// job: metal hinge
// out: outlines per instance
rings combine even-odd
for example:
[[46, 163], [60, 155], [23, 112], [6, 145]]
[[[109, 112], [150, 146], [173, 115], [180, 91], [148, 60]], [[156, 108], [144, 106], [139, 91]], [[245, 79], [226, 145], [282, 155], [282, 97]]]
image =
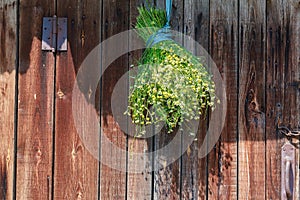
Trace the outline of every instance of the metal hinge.
[[294, 198], [294, 190], [295, 185], [294, 181], [295, 177], [295, 148], [290, 142], [286, 142], [282, 147], [281, 152], [281, 199], [284, 200], [293, 200]]
[[67, 18], [58, 18], [56, 16], [52, 17], [44, 17], [43, 20], [43, 24], [42, 45], [42, 50], [50, 51], [54, 52], [59, 51], [67, 51]]

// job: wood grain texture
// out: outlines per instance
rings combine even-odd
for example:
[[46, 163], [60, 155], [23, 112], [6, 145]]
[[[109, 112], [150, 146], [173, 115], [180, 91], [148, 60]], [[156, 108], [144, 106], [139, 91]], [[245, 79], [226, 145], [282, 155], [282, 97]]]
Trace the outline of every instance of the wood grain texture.
[[266, 167], [267, 171], [266, 178], [266, 195], [267, 199], [281, 199], [281, 147], [284, 143], [283, 137], [277, 134], [276, 127], [277, 120], [282, 120], [282, 116], [283, 108], [282, 101], [284, 101], [284, 75], [285, 51], [286, 40], [285, 31], [280, 27], [284, 27], [283, 17], [285, 13], [286, 9], [282, 10], [283, 6], [280, 1], [275, 1], [273, 2], [268, 2], [267, 7], [267, 47], [266, 90], [267, 109], [266, 122], [266, 150], [267, 148], [266, 157]]
[[225, 124], [218, 143], [208, 156], [208, 199], [237, 199], [237, 125], [238, 121], [237, 110], [238, 100], [237, 96], [238, 86], [238, 50], [238, 1], [223, 2], [222, 1], [210, 1], [210, 53], [213, 60], [218, 68], [221, 75], [226, 85], [227, 105], [227, 111]]
[[[0, 168], [0, 199], [128, 199], [132, 200], [155, 199], [281, 199], [281, 146], [289, 140], [295, 144], [300, 142], [282, 135], [276, 129], [277, 122], [294, 130], [299, 126], [300, 116], [300, 6], [298, 0], [235, 0], [231, 1], [209, 0], [173, 0], [171, 28], [190, 36], [200, 43], [211, 55], [217, 66], [226, 85], [227, 101], [227, 115], [224, 129], [218, 142], [208, 156], [202, 159], [197, 158], [209, 123], [208, 119], [201, 120], [197, 140], [185, 151], [182, 147], [185, 141], [184, 136], [176, 144], [178, 148], [168, 150], [177, 152], [184, 155], [168, 166], [165, 157], [158, 153], [142, 161], [143, 172], [133, 174], [133, 170], [142, 162], [131, 158], [130, 152], [149, 152], [161, 149], [174, 139], [172, 134], [166, 134], [164, 129], [153, 138], [143, 139], [135, 139], [124, 132], [133, 135], [135, 130], [128, 121], [121, 128], [119, 120], [124, 119], [123, 107], [111, 104], [113, 92], [117, 83], [141, 55], [142, 51], [129, 52], [115, 60], [104, 73], [103, 64], [114, 52], [114, 48], [128, 47], [136, 40], [131, 34], [124, 42], [110, 46], [103, 46], [95, 64], [100, 66], [94, 71], [86, 71], [87, 75], [78, 80], [80, 92], [84, 102], [76, 107], [83, 116], [81, 121], [74, 122], [72, 108], [77, 103], [72, 96], [74, 83], [83, 61], [98, 44], [116, 34], [129, 29], [136, 19], [138, 6], [146, 2], [142, 0], [119, 1], [115, 0], [66, 1], [48, 0], [41, 1], [35, 0], [1, 0], [0, 5]], [[55, 15], [68, 18], [68, 51], [55, 53], [41, 50], [42, 27], [42, 18]], [[300, 149], [296, 149], [293, 199], [300, 199]], [[117, 96], [123, 105], [127, 105], [128, 88], [130, 81], [127, 77]], [[119, 153], [99, 142], [107, 137], [115, 146], [126, 151]], [[151, 0], [150, 4], [165, 9], [165, 0]], [[100, 74], [102, 69], [104, 75], [97, 86], [91, 85], [94, 78]], [[195, 53], [193, 45], [189, 46], [187, 41], [182, 41], [184, 45]], [[103, 131], [98, 130], [95, 125], [99, 120]], [[86, 140], [94, 137], [93, 147]], [[98, 156], [109, 163], [99, 163]], [[78, 133], [78, 127], [89, 131]], [[149, 171], [153, 166], [159, 170], [153, 172]], [[95, 123], [94, 112], [98, 115]], [[113, 110], [118, 111], [118, 115], [114, 115]]]
[[[300, 64], [300, 14], [299, 10], [300, 6], [299, 2], [295, 1], [290, 1], [286, 6], [286, 14], [285, 23], [287, 24], [282, 27], [285, 27], [286, 41], [285, 57], [284, 74], [285, 79], [284, 81], [285, 87], [284, 96], [284, 107], [282, 119], [282, 125], [286, 124], [288, 126], [292, 129], [300, 129]], [[295, 167], [294, 181], [293, 198], [296, 199], [300, 199], [300, 141], [299, 143], [300, 137], [296, 138], [287, 138], [296, 146]]]
[[[153, 136], [145, 139], [140, 139], [131, 137], [137, 134], [135, 128], [131, 122], [131, 118], [129, 116], [128, 121], [128, 134], [132, 136], [128, 136], [128, 154], [127, 156], [128, 168], [127, 193], [127, 199], [133, 199], [150, 200], [152, 196], [152, 182], [153, 178], [152, 174], [153, 156], [150, 154], [153, 150]], [[144, 1], [142, 0], [130, 0], [130, 23], [133, 27], [136, 22], [136, 17], [138, 16], [138, 12], [137, 7], [143, 5]], [[136, 67], [138, 61], [142, 55], [142, 50], [137, 50], [129, 53], [129, 65], [133, 65]], [[137, 41], [136, 34], [132, 34], [130, 37], [129, 46]], [[137, 159], [132, 156], [132, 153], [139, 153], [145, 156]], [[135, 169], [141, 168], [140, 167], [144, 168], [143, 172], [135, 173]], [[132, 86], [134, 80], [127, 80]], [[150, 133], [154, 133], [153, 132], [152, 126], [149, 130]], [[152, 5], [155, 3], [150, 0], [148, 3]]]
[[[206, 158], [198, 159], [198, 149], [203, 145], [203, 141], [206, 134], [208, 119], [204, 115], [199, 124], [197, 136], [192, 144], [182, 156], [181, 179], [182, 184], [181, 185], [181, 199], [205, 199], [207, 194], [207, 189], [206, 185], [207, 181], [207, 168], [206, 164], [207, 162]], [[195, 41], [199, 43], [203, 47], [208, 51], [209, 39], [209, 10], [205, 8], [209, 7], [209, 1], [205, 0], [186, 0], [184, 4], [184, 34], [191, 37]], [[184, 46], [196, 55], [197, 51], [196, 46], [193, 42], [184, 40]], [[185, 141], [185, 137], [183, 137], [183, 144]]]
[[[126, 164], [127, 154], [125, 150], [121, 153], [117, 153], [116, 149], [126, 150], [127, 144], [127, 136], [120, 128], [116, 119], [123, 116], [113, 116], [111, 103], [113, 90], [116, 84], [123, 74], [128, 71], [128, 55], [126, 54], [115, 60], [104, 72], [102, 79], [101, 123], [102, 129], [101, 138], [105, 137], [112, 142], [114, 148], [105, 148], [101, 144], [101, 160], [109, 160], [111, 166], [101, 164], [100, 183], [100, 191], [101, 199], [126, 199], [126, 178], [127, 162]], [[130, 5], [130, 1], [117, 1], [103, 0], [103, 17], [102, 21], [104, 29], [103, 30], [103, 40], [104, 40], [118, 33], [128, 30], [130, 13], [129, 14]], [[103, 63], [113, 54], [115, 48], [124, 47], [128, 48], [128, 38], [124, 43], [111, 46], [103, 46], [102, 57]], [[119, 95], [122, 97], [128, 97], [128, 85], [126, 84], [121, 86], [122, 90]], [[119, 111], [120, 115], [123, 115], [124, 111]]]
[[1, 1], [0, 6], [0, 27], [0, 100], [0, 136], [1, 140], [0, 151], [0, 199], [6, 200], [13, 198], [13, 189], [14, 171], [13, 167], [15, 162], [14, 157], [14, 134], [15, 130], [14, 126], [15, 106], [15, 88], [16, 62], [15, 64], [17, 50], [16, 46], [17, 18], [16, 14], [17, 6], [15, 0], [11, 0], [9, 1]]
[[51, 193], [52, 170], [53, 118], [53, 102], [54, 80], [54, 56], [52, 52], [41, 52], [42, 20], [43, 16], [50, 16], [54, 14], [54, 6], [52, 1], [46, 1], [42, 3], [39, 1], [20, 1], [20, 37], [19, 78], [18, 115], [17, 166], [16, 199], [51, 199]]
[[[160, 131], [156, 131], [158, 132], [155, 136], [154, 152], [155, 150], [156, 152], [154, 155], [154, 166], [156, 170], [154, 173], [154, 199], [180, 199], [181, 195], [181, 179], [180, 175], [181, 165], [181, 158], [180, 158], [172, 163], [168, 165], [166, 160], [174, 158], [167, 157], [172, 153], [168, 153], [169, 150], [171, 152], [178, 151], [177, 154], [181, 154], [181, 141], [172, 141], [175, 134], [181, 134], [179, 130], [177, 133], [167, 134], [167, 132], [164, 128]], [[181, 32], [183, 31], [184, 2], [180, 0], [173, 0], [171, 22], [171, 28], [176, 31]], [[174, 142], [177, 148], [175, 149], [169, 148], [162, 154], [157, 151], [167, 145], [170, 141]], [[165, 1], [157, 1], [156, 4], [157, 8], [165, 9]], [[159, 129], [156, 126], [155, 129]]]
[[[267, 114], [266, 117], [266, 168], [266, 199], [281, 199], [281, 148], [288, 138], [279, 134], [276, 130], [276, 124], [287, 126], [291, 128], [295, 128], [299, 122], [299, 88], [297, 85], [297, 80], [299, 80], [299, 73], [300, 43], [299, 36], [300, 32], [299, 27], [299, 12], [297, 8], [285, 1], [268, 1], [267, 8], [267, 50], [266, 81]], [[294, 184], [295, 182], [294, 199], [299, 199], [299, 150], [298, 152], [295, 169], [296, 169]]]
[[[195, 9], [194, 14], [195, 28], [194, 27], [195, 40], [209, 53], [209, 47], [210, 39], [209, 41], [210, 28], [210, 24], [209, 15], [210, 17], [209, 8], [209, 1], [207, 0], [196, 1], [198, 2], [192, 3], [191, 9]], [[197, 177], [195, 185], [199, 188], [196, 194], [196, 199], [198, 198], [199, 200], [207, 198], [208, 186], [207, 187], [208, 179], [208, 174], [207, 157], [197, 160], [196, 177]], [[197, 150], [201, 148], [202, 145], [208, 145], [203, 142], [204, 140], [208, 122], [208, 117], [204, 116], [206, 117], [200, 123], [200, 131], [198, 131], [197, 144]], [[195, 8], [194, 5], [195, 4]]]
[[[100, 133], [93, 124], [94, 120], [88, 108], [79, 105], [77, 108], [83, 115], [81, 122], [73, 121], [72, 107], [75, 102], [72, 98], [72, 93], [76, 76], [84, 59], [88, 56], [92, 49], [98, 45], [100, 41], [101, 21], [101, 1], [96, 0], [92, 1], [75, 1], [71, 0], [67, 1], [57, 1], [57, 15], [61, 17], [68, 17], [68, 52], [58, 52], [56, 62], [56, 84], [55, 93], [56, 97], [55, 116], [55, 149], [54, 182], [54, 199], [98, 199], [99, 168], [99, 164], [97, 158], [97, 153], [99, 150], [99, 144], [95, 144], [95, 151], [91, 153], [91, 143], [87, 143], [87, 138], [96, 137], [100, 138]], [[91, 74], [99, 73], [100, 69], [98, 72], [86, 72], [85, 76], [78, 80], [80, 90], [83, 96], [83, 101], [95, 109], [99, 109], [99, 105], [95, 105], [91, 96], [100, 91], [96, 87], [91, 85], [87, 80], [95, 78]], [[87, 132], [79, 132], [76, 127], [80, 127]]]
[[[294, 88], [288, 90], [288, 95], [290, 95], [291, 99], [290, 121], [291, 126], [295, 129], [300, 129], [300, 36], [299, 38], [300, 32], [300, 3], [297, 1], [291, 1], [291, 31], [290, 35], [291, 37], [290, 41], [291, 47], [291, 55], [289, 57], [291, 64], [290, 66], [291, 68], [288, 78], [290, 82], [288, 85], [290, 85]], [[291, 142], [298, 144], [296, 149], [295, 164], [295, 171], [294, 184], [295, 182], [294, 197], [296, 199], [300, 199], [300, 137], [298, 137], [298, 140], [294, 138]]]
[[240, 1], [240, 48], [240, 56], [239, 107], [239, 175], [238, 179], [239, 189], [239, 198], [244, 199], [265, 199], [265, 175], [266, 171], [265, 166], [265, 85], [265, 46], [266, 30], [265, 23], [266, 19], [265, 12], [266, 6], [265, 1]]

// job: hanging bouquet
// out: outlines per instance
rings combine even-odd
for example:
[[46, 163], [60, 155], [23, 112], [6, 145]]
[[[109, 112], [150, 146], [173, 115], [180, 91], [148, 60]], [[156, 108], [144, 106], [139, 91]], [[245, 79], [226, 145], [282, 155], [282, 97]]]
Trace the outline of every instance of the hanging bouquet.
[[171, 38], [168, 29], [169, 17], [166, 11], [160, 9], [140, 7], [138, 8], [139, 14], [135, 28], [139, 36], [146, 42], [147, 46], [137, 66], [138, 72], [134, 79], [134, 83], [131, 87], [130, 93], [128, 99], [129, 103], [128, 108], [126, 113], [131, 117], [133, 123], [142, 127], [146, 125], [164, 122], [169, 133], [182, 124], [191, 120], [198, 120], [209, 108], [213, 108], [215, 104], [215, 85], [211, 76], [205, 68], [201, 59], [195, 56], [173, 40]]

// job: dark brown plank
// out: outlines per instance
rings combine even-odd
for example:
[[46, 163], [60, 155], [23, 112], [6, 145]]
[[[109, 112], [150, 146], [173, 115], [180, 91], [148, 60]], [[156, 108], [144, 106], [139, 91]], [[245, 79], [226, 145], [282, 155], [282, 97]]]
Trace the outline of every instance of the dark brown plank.
[[226, 3], [216, 0], [210, 1], [210, 53], [213, 60], [216, 64], [225, 83], [227, 99], [227, 111], [225, 124], [219, 140], [215, 147], [208, 156], [208, 199], [237, 199], [237, 122], [238, 124], [237, 109], [238, 101], [237, 96], [238, 84], [237, 86], [238, 74], [238, 62], [237, 58], [238, 54], [238, 40], [237, 36], [238, 30], [238, 1], [227, 1]]
[[19, 73], [18, 119], [17, 164], [17, 172], [16, 199], [51, 199], [51, 193], [52, 171], [53, 120], [53, 102], [54, 80], [54, 54], [51, 52], [41, 52], [42, 20], [43, 16], [52, 16], [54, 13], [54, 6], [52, 0], [42, 2], [38, 1], [20, 1], [20, 42]]
[[[288, 111], [290, 115], [290, 125], [293, 129], [300, 130], [300, 36], [299, 38], [300, 32], [300, 15], [299, 8], [300, 10], [300, 5], [298, 1], [291, 1], [291, 14], [290, 18], [291, 22], [290, 23], [291, 31], [289, 32], [290, 40], [288, 42], [291, 46], [290, 56], [287, 56], [290, 63], [288, 73], [287, 79], [289, 80], [287, 84], [292, 86], [294, 89], [288, 89], [287, 94], [291, 98], [291, 102], [286, 99], [286, 104], [288, 104], [292, 107]], [[298, 145], [295, 151], [295, 175], [294, 179], [295, 187], [293, 197], [296, 199], [300, 199], [300, 135], [297, 139], [295, 138], [291, 140]]]
[[[90, 84], [87, 80], [95, 78], [91, 74], [99, 74], [100, 70], [97, 72], [86, 72], [86, 76], [82, 77], [78, 80], [80, 91], [83, 97], [83, 101], [79, 103], [76, 107], [83, 116], [80, 122], [74, 120], [72, 110], [72, 104], [78, 103], [72, 97], [72, 92], [76, 76], [83, 60], [87, 57], [92, 49], [98, 45], [100, 41], [101, 21], [101, 1], [96, 0], [92, 1], [76, 1], [70, 0], [66, 1], [58, 1], [57, 8], [57, 15], [60, 17], [68, 17], [68, 51], [58, 53], [56, 63], [56, 89], [55, 124], [55, 144], [54, 189], [54, 199], [98, 199], [99, 166], [97, 158], [97, 154], [99, 147], [95, 139], [95, 149], [91, 152], [91, 143], [86, 142], [91, 136], [98, 137], [100, 133], [93, 123], [95, 121], [91, 112], [99, 107], [93, 103], [92, 95], [98, 92], [96, 86]], [[92, 108], [84, 107], [85, 103]]]
[[[195, 4], [195, 14], [194, 12], [195, 27], [194, 32], [195, 30], [195, 39], [208, 53], [209, 51], [209, 36], [210, 34], [209, 29], [210, 31], [209, 17], [210, 13], [209, 12], [209, 1], [205, 0], [201, 0], [203, 1], [196, 1], [198, 2], [193, 4]], [[208, 186], [207, 185], [208, 178], [207, 173], [207, 157], [201, 158], [198, 157], [196, 173], [197, 180], [196, 181], [196, 185], [198, 188], [198, 190], [196, 194], [196, 198], [201, 199], [206, 199], [207, 197]], [[196, 149], [199, 150], [202, 146], [207, 144], [204, 144], [203, 142], [206, 134], [208, 119], [206, 116], [200, 123], [200, 131], [198, 131], [197, 141], [197, 145]], [[194, 7], [192, 3], [192, 8]], [[199, 151], [198, 154], [199, 156]]]
[[266, 22], [265, 12], [266, 6], [265, 1], [261, 0], [262, 1], [240, 1], [240, 58], [239, 105], [239, 173], [238, 182], [239, 180], [239, 198], [245, 199], [265, 199], [265, 175], [266, 171], [265, 166], [265, 85], [265, 43], [266, 33], [265, 20]]
[[[125, 151], [118, 153], [116, 149], [126, 150], [127, 142], [127, 136], [119, 127], [117, 119], [119, 117], [121, 118], [125, 116], [113, 116], [111, 104], [113, 91], [116, 84], [123, 74], [128, 71], [128, 55], [124, 55], [117, 59], [109, 66], [103, 66], [102, 70], [104, 71], [104, 67], [108, 67], [105, 71], [102, 78], [102, 88], [101, 123], [102, 131], [101, 135], [102, 141], [105, 136], [113, 143], [113, 149], [104, 147], [102, 143], [101, 148], [101, 160], [109, 160], [109, 165], [101, 164], [100, 181], [100, 191], [101, 199], [126, 199], [126, 169], [127, 171], [126, 160], [127, 156]], [[129, 11], [130, 3], [129, 1], [117, 1], [103, 0], [103, 17], [102, 22], [104, 27], [103, 34], [103, 41], [118, 33], [128, 30], [129, 26], [129, 19], [130, 15]], [[113, 46], [103, 46], [102, 58], [104, 64], [115, 51], [115, 48], [124, 47], [128, 48], [128, 38], [127, 41]], [[128, 85], [124, 84], [121, 91], [118, 95], [122, 97], [127, 97]], [[120, 115], [123, 115], [124, 111], [119, 111]], [[119, 108], [113, 108], [117, 110]]]
[[[140, 139], [132, 137], [133, 135], [137, 134], [135, 128], [131, 123], [130, 117], [128, 120], [128, 132], [131, 136], [128, 137], [128, 160], [127, 158], [128, 166], [127, 194], [127, 199], [137, 199], [150, 200], [152, 196], [152, 163], [153, 159], [150, 154], [152, 150], [153, 139], [151, 138]], [[137, 7], [141, 6], [146, 1], [140, 0], [130, 0], [130, 24], [134, 25], [136, 22], [136, 18], [138, 14]], [[129, 58], [129, 64], [135, 66], [138, 64], [137, 61], [142, 56], [142, 51], [138, 50], [130, 53]], [[137, 41], [136, 34], [132, 34], [130, 37], [129, 46]], [[137, 158], [132, 156], [132, 153], [136, 153], [143, 154], [143, 160], [141, 157]], [[154, 2], [149, 1], [149, 4], [153, 5]], [[136, 170], [140, 168], [145, 168], [142, 170]], [[151, 128], [150, 132], [153, 131]]]
[[1, 140], [0, 151], [0, 198], [5, 200], [13, 198], [13, 188], [14, 172], [13, 167], [15, 162], [14, 157], [14, 132], [15, 96], [15, 87], [16, 65], [15, 61], [16, 59], [16, 54], [17, 50], [16, 45], [16, 32], [17, 28], [16, 23], [17, 19], [16, 12], [17, 6], [15, 0], [10, 0], [8, 1], [2, 1], [0, 5], [0, 47], [1, 45], [0, 52], [0, 136]]
[[[207, 145], [203, 143], [207, 128], [208, 119], [204, 115], [203, 118], [200, 122], [197, 136], [192, 144], [182, 156], [182, 168], [181, 178], [182, 186], [181, 199], [205, 199], [207, 190], [206, 184], [207, 184], [207, 173], [206, 157], [202, 158], [198, 158], [198, 149], [203, 145]], [[186, 0], [184, 6], [184, 34], [189, 36], [197, 42], [204, 48], [208, 51], [209, 39], [209, 8], [209, 1], [205, 0]], [[193, 42], [184, 40], [185, 46], [189, 49], [196, 55], [196, 48]], [[183, 137], [183, 144], [185, 140]]]
[[282, 116], [283, 109], [281, 105], [284, 97], [284, 89], [282, 84], [284, 81], [284, 73], [283, 73], [285, 61], [284, 57], [285, 41], [287, 40], [281, 37], [286, 37], [281, 27], [283, 26], [283, 15], [286, 14], [282, 9], [281, 2], [276, 1], [272, 2], [268, 2], [267, 7], [267, 47], [266, 90], [266, 98], [268, 103], [266, 109], [267, 109], [266, 122], [266, 167], [267, 171], [266, 178], [266, 195], [267, 199], [281, 199], [281, 147], [284, 143], [284, 139], [276, 133], [276, 121], [283, 117]]
[[[266, 144], [266, 199], [281, 199], [281, 148], [288, 138], [279, 134], [276, 130], [276, 123], [292, 128], [296, 128], [300, 120], [299, 111], [299, 89], [297, 81], [299, 81], [299, 55], [300, 51], [299, 26], [299, 12], [297, 7], [295, 7], [287, 1], [268, 1], [267, 8], [267, 54], [266, 95], [267, 101], [266, 114], [266, 135], [267, 139]], [[295, 171], [295, 182], [294, 199], [299, 199], [299, 150], [297, 153]]]
[[[176, 160], [168, 166], [164, 157], [171, 154], [171, 152], [176, 151], [180, 151], [176, 153], [181, 153], [181, 145], [180, 141], [175, 141], [175, 145], [179, 147], [176, 149], [167, 149], [164, 153], [165, 155], [158, 153], [158, 151], [165, 146], [171, 141], [173, 140], [175, 134], [181, 134], [180, 131], [176, 133], [167, 134], [166, 130], [162, 129], [160, 132], [155, 135], [155, 140], [154, 151], [157, 151], [154, 155], [154, 167], [156, 171], [154, 173], [154, 199], [180, 199], [181, 188], [180, 177], [180, 167], [181, 159]], [[184, 1], [178, 0], [173, 0], [172, 12], [171, 19], [171, 29], [179, 32], [182, 32], [183, 28], [184, 3]], [[165, 9], [165, 1], [156, 1], [156, 5], [158, 8]], [[167, 159], [172, 159], [171, 157]]]

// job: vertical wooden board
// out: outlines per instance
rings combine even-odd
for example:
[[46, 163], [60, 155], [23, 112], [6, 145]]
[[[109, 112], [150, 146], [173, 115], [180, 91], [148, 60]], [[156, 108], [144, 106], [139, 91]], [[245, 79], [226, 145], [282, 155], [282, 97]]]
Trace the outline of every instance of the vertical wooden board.
[[[152, 174], [150, 170], [152, 169], [152, 162], [153, 160], [151, 156], [147, 157], [147, 154], [152, 151], [152, 147], [149, 145], [152, 145], [152, 139], [138, 139], [131, 138], [128, 142], [128, 169], [127, 192], [127, 199], [138, 200], [142, 199], [143, 200], [150, 200], [152, 196]], [[137, 161], [135, 157], [131, 157], [131, 153], [138, 153], [146, 155], [147, 160], [143, 157], [137, 158], [141, 160]], [[141, 169], [139, 168], [144, 167], [144, 171], [138, 173], [133, 170], [137, 169]], [[141, 162], [142, 158], [142, 166], [138, 166]], [[145, 141], [149, 140], [149, 142]]]
[[[300, 127], [300, 111], [299, 107], [300, 99], [300, 37], [300, 5], [298, 1], [291, 1], [286, 5], [287, 11], [285, 20], [286, 24], [285, 26], [286, 42], [285, 57], [286, 63], [284, 67], [285, 87], [284, 96], [284, 107], [282, 119], [282, 124], [290, 127], [291, 129], [299, 131]], [[300, 138], [298, 135], [298, 138], [289, 138], [292, 143], [296, 146], [295, 167], [293, 196], [292, 198], [296, 199], [300, 199], [300, 162], [299, 158]]]
[[[194, 16], [195, 24], [194, 32], [195, 36], [195, 40], [208, 52], [209, 52], [210, 33], [209, 28], [210, 30], [210, 15], [209, 10], [210, 2], [207, 0], [197, 1], [197, 2], [194, 8], [193, 4], [191, 5], [195, 10]], [[198, 176], [196, 180], [197, 184], [196, 185], [198, 189], [196, 194], [196, 198], [201, 199], [206, 199], [207, 197], [208, 188], [207, 184], [208, 179], [207, 172], [207, 157], [198, 159], [196, 172]], [[204, 143], [203, 144], [206, 133], [207, 128], [208, 118], [204, 118], [200, 123], [200, 131], [198, 131], [197, 144], [196, 150], [200, 149], [202, 145], [208, 145]]]
[[[199, 123], [199, 129], [195, 140], [188, 149], [182, 156], [182, 167], [181, 178], [182, 186], [181, 199], [206, 199], [207, 189], [206, 185], [207, 183], [207, 173], [206, 158], [198, 159], [198, 149], [203, 145], [204, 138], [206, 133], [207, 127], [208, 118], [204, 116]], [[197, 42], [204, 48], [208, 51], [209, 39], [209, 0], [185, 0], [184, 9], [184, 34], [189, 36]], [[196, 51], [195, 44], [189, 42], [191, 41], [184, 41], [184, 45], [196, 55]], [[182, 142], [184, 143], [184, 137]]]
[[238, 1], [227, 1], [226, 2], [212, 0], [210, 3], [210, 53], [213, 60], [218, 68], [225, 85], [227, 100], [227, 111], [225, 124], [218, 143], [215, 146], [208, 156], [208, 199], [237, 199], [237, 136], [237, 126], [238, 120], [237, 111], [238, 99], [237, 95], [238, 87]]
[[[181, 182], [180, 178], [181, 158], [166, 166], [166, 161], [164, 158], [165, 155], [161, 155], [158, 151], [159, 150], [167, 145], [171, 141], [173, 140], [175, 134], [181, 134], [179, 130], [177, 133], [166, 134], [168, 133], [164, 128], [156, 134], [154, 140], [154, 152], [155, 150], [154, 157], [154, 168], [156, 169], [154, 172], [154, 199], [180, 199], [181, 193]], [[173, 0], [172, 6], [171, 25], [171, 29], [180, 32], [184, 31], [183, 30], [184, 1], [178, 0]], [[168, 151], [180, 151], [177, 153], [181, 153], [181, 144], [179, 140], [174, 142], [178, 147], [177, 149], [168, 149]], [[158, 8], [165, 9], [165, 1], [157, 0], [156, 5]], [[164, 154], [168, 155], [167, 150]], [[157, 127], [154, 128], [157, 129]]]
[[[123, 74], [128, 71], [128, 55], [126, 54], [115, 60], [111, 65], [102, 67], [102, 72], [104, 67], [108, 67], [103, 73], [102, 79], [101, 118], [101, 128], [102, 126], [101, 141], [105, 137], [112, 142], [112, 148], [104, 148], [103, 143], [101, 146], [101, 160], [107, 160], [109, 165], [101, 164], [100, 183], [100, 191], [101, 199], [126, 199], [126, 183], [127, 157], [126, 153], [127, 143], [127, 135], [119, 128], [117, 118], [121, 116], [113, 116], [112, 109], [119, 109], [117, 108], [112, 108], [111, 104], [113, 91], [117, 83]], [[103, 17], [102, 21], [104, 29], [103, 32], [103, 41], [114, 35], [122, 32], [128, 30], [130, 13], [129, 14], [130, 2], [128, 1], [117, 1], [103, 0]], [[114, 48], [124, 47], [128, 48], [128, 39], [124, 39], [123, 43], [112, 46], [103, 46], [102, 51], [102, 60], [104, 64], [114, 52]], [[128, 85], [124, 84], [121, 91], [118, 95], [122, 97], [127, 97]], [[116, 149], [123, 149], [122, 153], [118, 153]], [[123, 115], [124, 111], [119, 111], [120, 115]]]
[[248, 1], [240, 1], [240, 22], [239, 26], [240, 40], [240, 51], [239, 98], [239, 175], [238, 179], [239, 191], [239, 198], [244, 199], [265, 199], [265, 175], [266, 171], [265, 166], [265, 96], [265, 39], [266, 29], [265, 24], [266, 20], [265, 13], [266, 6], [264, 0], [256, 1]]
[[[81, 64], [89, 54], [100, 42], [101, 20], [101, 1], [96, 0], [92, 1], [77, 1], [70, 0], [66, 1], [57, 1], [57, 15], [60, 17], [68, 17], [68, 52], [58, 52], [56, 62], [56, 90], [55, 121], [55, 144], [54, 187], [54, 199], [98, 199], [99, 165], [98, 158], [99, 145], [95, 139], [94, 149], [91, 153], [91, 143], [88, 143], [88, 138], [100, 138], [100, 131], [95, 127], [93, 116], [88, 108], [82, 105], [88, 105], [97, 110], [99, 106], [94, 104], [95, 99], [91, 99], [95, 93], [99, 95], [99, 89], [88, 81], [95, 77], [92, 75], [100, 75], [100, 65], [98, 71], [89, 72], [85, 72], [84, 76], [78, 79], [80, 91], [86, 104], [78, 104], [78, 112], [84, 113], [80, 123], [73, 118], [72, 107], [76, 101], [72, 98], [72, 94], [76, 76], [79, 70], [83, 70]], [[78, 132], [84, 130], [87, 132]]]
[[[291, 56], [288, 57], [291, 59], [291, 69], [289, 77], [290, 81], [293, 81], [289, 84], [293, 85], [293, 89], [290, 90], [290, 94], [292, 99], [291, 110], [291, 123], [294, 129], [300, 130], [300, 36], [299, 38], [300, 32], [300, 5], [298, 1], [292, 1], [291, 12], [291, 28], [292, 30], [290, 34], [291, 38], [290, 41], [295, 41], [291, 43]], [[294, 198], [296, 199], [300, 199], [300, 137], [298, 137], [298, 140], [294, 138], [293, 142], [298, 143], [298, 151], [296, 147], [295, 166], [295, 178], [294, 183], [295, 181]]]
[[9, 1], [1, 1], [0, 6], [0, 47], [1, 45], [0, 52], [0, 136], [1, 140], [0, 151], [0, 198], [6, 200], [13, 198], [13, 189], [14, 171], [13, 167], [15, 162], [14, 159], [14, 133], [15, 99], [15, 86], [16, 62], [15, 64], [17, 50], [16, 46], [17, 20], [17, 4], [15, 0], [11, 0]]
[[[266, 178], [266, 195], [267, 199], [281, 199], [281, 149], [282, 145], [287, 141], [287, 137], [279, 134], [276, 130], [277, 122], [282, 126], [293, 128], [297, 127], [300, 119], [299, 114], [299, 62], [300, 42], [299, 38], [300, 30], [300, 19], [299, 8], [293, 6], [292, 1], [288, 2], [284, 1], [270, 1], [267, 5], [267, 32], [267, 74], [266, 79], [267, 97], [267, 108], [266, 123], [267, 139], [266, 143], [267, 147], [266, 156], [267, 161], [266, 166], [267, 173]], [[295, 176], [294, 184], [295, 184], [293, 199], [299, 199], [299, 150], [296, 157]]]
[[[195, 25], [194, 30], [195, 40], [209, 53], [210, 35], [210, 2], [207, 0], [201, 0], [191, 4], [191, 9], [195, 9], [194, 15]], [[207, 197], [208, 188], [207, 184], [208, 178], [207, 174], [208, 170], [207, 161], [207, 157], [199, 159], [198, 157], [196, 173], [197, 173], [196, 185], [198, 188], [196, 198], [201, 199], [206, 199]], [[203, 143], [205, 136], [208, 122], [208, 118], [204, 118], [200, 123], [200, 130], [198, 131], [197, 144], [196, 150], [200, 149], [202, 145], [208, 145]]]
[[[184, 1], [176, 0], [172, 0], [172, 7], [170, 25], [171, 25], [171, 29], [179, 32], [183, 32], [183, 28], [184, 10]], [[160, 9], [165, 9], [165, 5], [166, 1], [164, 0], [154, 0], [155, 2], [155, 6]]]
[[281, 199], [281, 147], [284, 143], [284, 139], [276, 132], [276, 125], [278, 120], [282, 121], [284, 94], [284, 81], [285, 77], [284, 75], [285, 59], [286, 39], [286, 35], [284, 30], [285, 24], [284, 20], [286, 13], [286, 5], [282, 5], [282, 1], [269, 1], [267, 5], [267, 52], [266, 85], [266, 99], [267, 103], [266, 128], [266, 167], [267, 171], [266, 176], [266, 199]]
[[43, 16], [50, 16], [54, 14], [54, 6], [52, 1], [46, 1], [42, 3], [39, 1], [20, 1], [20, 26], [19, 73], [19, 87], [18, 105], [17, 150], [16, 199], [51, 199], [52, 166], [53, 122], [53, 102], [54, 80], [54, 56], [52, 52], [41, 52], [42, 24], [42, 20]]
[[[127, 195], [127, 199], [138, 200], [150, 200], [152, 196], [152, 163], [153, 159], [150, 154], [153, 150], [153, 137], [142, 139], [131, 137], [136, 134], [137, 134], [135, 128], [131, 122], [131, 118], [129, 116], [128, 121], [128, 134], [132, 136], [128, 136], [128, 151], [127, 160], [128, 164]], [[138, 12], [137, 8], [143, 5], [144, 1], [142, 0], [130, 0], [130, 24], [133, 26], [129, 28], [133, 28], [136, 22], [136, 17], [138, 16]], [[129, 65], [133, 65], [136, 67], [138, 63], [136, 62], [142, 57], [142, 50], [137, 50], [129, 53]], [[133, 153], [140, 153], [145, 155], [142, 166], [137, 166], [141, 164], [141, 159], [137, 159], [130, 154]], [[129, 46], [130, 46], [137, 41], [136, 34], [131, 34], [129, 40]], [[137, 173], [136, 174], [134, 170], [141, 167], [145, 169], [141, 172]], [[128, 84], [132, 85], [131, 81], [135, 80], [128, 80]], [[148, 3], [152, 5], [155, 2], [149, 1]], [[152, 129], [148, 131], [153, 131]]]

